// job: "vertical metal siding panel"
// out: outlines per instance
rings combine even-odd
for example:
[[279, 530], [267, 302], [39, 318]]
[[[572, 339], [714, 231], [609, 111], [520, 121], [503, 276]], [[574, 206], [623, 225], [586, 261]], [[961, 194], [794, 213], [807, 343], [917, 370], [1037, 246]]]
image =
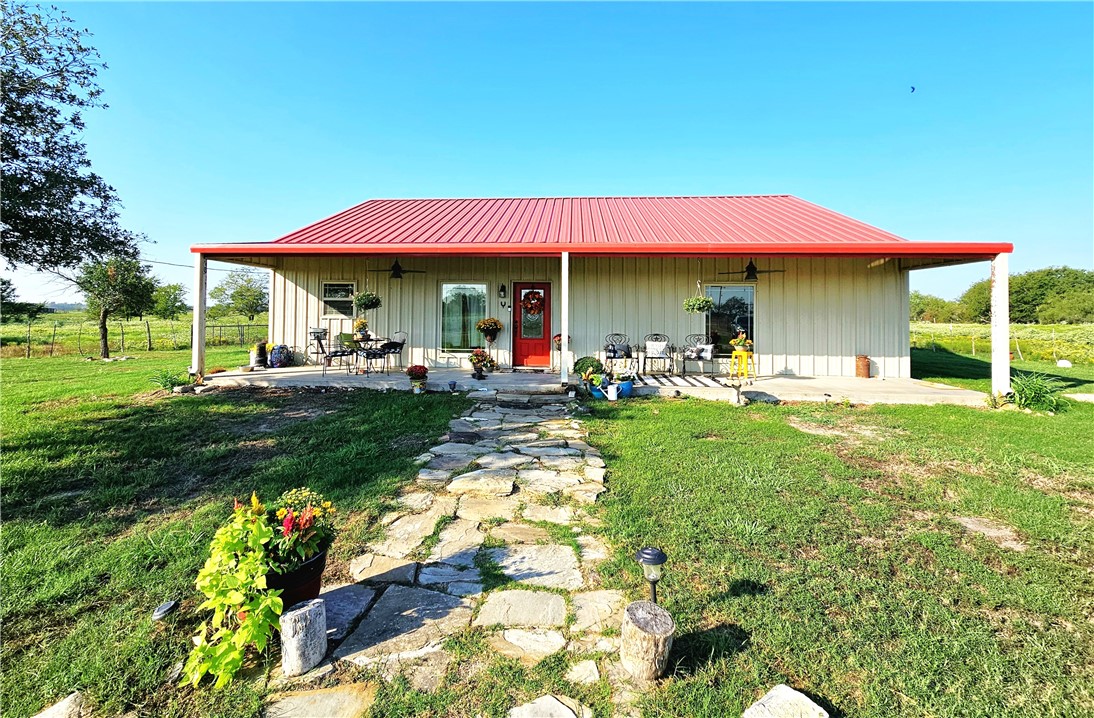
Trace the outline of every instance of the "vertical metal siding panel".
[[901, 298], [899, 334], [900, 340], [900, 351], [898, 371], [897, 375], [901, 378], [911, 378], [910, 361], [910, 272], [903, 270], [898, 270], [900, 274], [900, 292]]

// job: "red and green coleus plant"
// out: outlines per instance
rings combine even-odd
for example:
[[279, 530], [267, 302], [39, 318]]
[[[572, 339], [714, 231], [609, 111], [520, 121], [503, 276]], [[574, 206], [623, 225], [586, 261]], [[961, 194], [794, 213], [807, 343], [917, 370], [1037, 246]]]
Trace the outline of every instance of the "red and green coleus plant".
[[423, 365], [411, 365], [406, 370], [406, 375], [413, 381], [425, 381], [428, 373], [428, 368]]
[[202, 623], [193, 639], [195, 645], [184, 667], [182, 681], [197, 686], [207, 673], [216, 677], [215, 687], [221, 688], [228, 684], [241, 667], [249, 649], [264, 651], [272, 634], [278, 629], [283, 606], [281, 591], [266, 588], [269, 573], [285, 573], [328, 548], [337, 534], [332, 519], [336, 509], [321, 495], [302, 487], [284, 493], [270, 509], [262, 504], [254, 492], [248, 504], [235, 501], [231, 520], [217, 531], [210, 545], [210, 555], [197, 577], [196, 587], [207, 599], [198, 607], [198, 611], [213, 610], [212, 618]]

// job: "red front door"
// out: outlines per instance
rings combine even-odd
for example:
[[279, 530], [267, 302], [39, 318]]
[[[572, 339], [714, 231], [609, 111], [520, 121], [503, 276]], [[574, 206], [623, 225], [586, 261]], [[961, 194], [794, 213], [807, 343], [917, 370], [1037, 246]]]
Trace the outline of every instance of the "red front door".
[[545, 283], [515, 283], [513, 292], [515, 299], [513, 337], [513, 366], [522, 366], [549, 367], [551, 363], [550, 285]]

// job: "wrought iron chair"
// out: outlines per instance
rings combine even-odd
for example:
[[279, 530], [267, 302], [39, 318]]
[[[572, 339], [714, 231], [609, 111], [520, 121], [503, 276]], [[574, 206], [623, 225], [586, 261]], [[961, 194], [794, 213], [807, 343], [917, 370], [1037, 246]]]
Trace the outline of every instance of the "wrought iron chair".
[[352, 333], [338, 333], [338, 346], [331, 349], [328, 355], [332, 360], [336, 358], [342, 363], [346, 364], [348, 373], [353, 364], [356, 357], [358, 348], [353, 338]]
[[646, 374], [648, 361], [661, 362], [663, 367], [662, 371], [672, 374], [674, 362], [674, 349], [668, 336], [660, 333], [654, 333], [644, 336], [644, 349], [641, 360], [641, 373]]
[[638, 365], [633, 348], [630, 344], [628, 336], [620, 333], [613, 333], [606, 336], [603, 352], [605, 369], [611, 373], [617, 373], [624, 370], [637, 371]]
[[681, 351], [681, 377], [686, 376], [687, 362], [692, 361], [699, 364], [700, 374], [703, 374], [703, 362], [710, 362], [710, 377], [713, 378], [715, 364], [713, 355], [714, 343], [708, 335], [702, 334], [690, 334], [685, 339], [685, 344]]
[[388, 371], [389, 365], [388, 359], [391, 357], [400, 357], [408, 337], [407, 333], [403, 331], [398, 331], [393, 334], [390, 340], [380, 345], [379, 349], [383, 351], [385, 356], [384, 367], [385, 375]]

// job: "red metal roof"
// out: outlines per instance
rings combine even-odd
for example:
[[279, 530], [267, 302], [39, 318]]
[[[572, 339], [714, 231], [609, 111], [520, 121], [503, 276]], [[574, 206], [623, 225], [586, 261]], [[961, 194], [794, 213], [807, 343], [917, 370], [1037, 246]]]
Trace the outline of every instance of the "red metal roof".
[[985, 258], [1014, 249], [1011, 244], [913, 242], [793, 196], [765, 196], [516, 198], [470, 199], [410, 199], [370, 200], [270, 242], [194, 246], [191, 251], [217, 255], [356, 254], [441, 254], [518, 255], [559, 254], [562, 250], [578, 254], [691, 254], [921, 256]]

